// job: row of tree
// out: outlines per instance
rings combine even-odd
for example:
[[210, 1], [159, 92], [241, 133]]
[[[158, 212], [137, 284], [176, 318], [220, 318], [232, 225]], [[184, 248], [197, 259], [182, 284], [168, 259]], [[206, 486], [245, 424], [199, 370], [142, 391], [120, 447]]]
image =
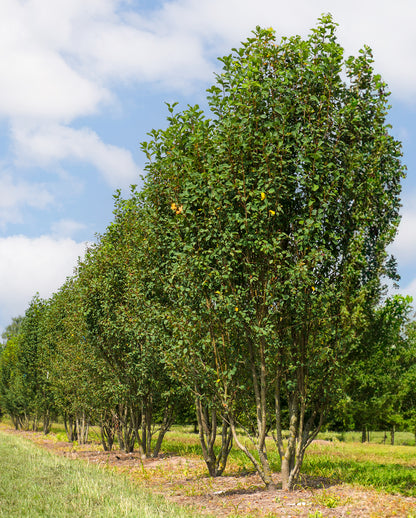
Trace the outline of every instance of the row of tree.
[[169, 104], [168, 128], [152, 132], [143, 147], [148, 159], [144, 189], [125, 200], [116, 194], [114, 220], [81, 260], [74, 274], [50, 300], [33, 299], [16, 336], [10, 337], [0, 359], [1, 405], [19, 426], [42, 419], [47, 432], [53, 415], [62, 415], [70, 438], [86, 441], [89, 422], [100, 422], [103, 447], [109, 449], [117, 435], [120, 445], [130, 452], [136, 442], [145, 455], [157, 455], [164, 436], [176, 415], [195, 409], [204, 460], [212, 477], [222, 474], [232, 443], [245, 452], [267, 486], [273, 486], [266, 437], [270, 435], [281, 459], [283, 488], [292, 488], [297, 481], [305, 452], [330, 413], [334, 423], [349, 415], [354, 423], [396, 425], [413, 416], [414, 394], [397, 383], [405, 368], [409, 388], [414, 364], [413, 329], [409, 324], [410, 301], [396, 296], [380, 307], [383, 277], [395, 278], [395, 262], [385, 253], [399, 222], [400, 182], [404, 175], [399, 143], [388, 133], [386, 86], [372, 70], [372, 56], [368, 48], [345, 60], [330, 16], [324, 16], [306, 40], [296, 37], [277, 41], [273, 31], [260, 29], [229, 56], [222, 58], [223, 70], [207, 96], [212, 116], [209, 120], [197, 105], [177, 114]]

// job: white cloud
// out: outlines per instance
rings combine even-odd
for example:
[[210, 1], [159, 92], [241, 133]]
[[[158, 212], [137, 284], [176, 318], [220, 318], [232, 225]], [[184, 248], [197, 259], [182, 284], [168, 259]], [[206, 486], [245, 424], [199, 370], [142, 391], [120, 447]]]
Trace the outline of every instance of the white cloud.
[[51, 225], [51, 230], [53, 238], [71, 238], [78, 232], [85, 229], [86, 225], [82, 223], [69, 219], [62, 219], [55, 222]]
[[13, 236], [0, 239], [0, 326], [5, 327], [10, 321], [12, 317], [24, 313], [32, 297], [37, 292], [44, 298], [48, 298], [63, 285], [67, 276], [72, 275], [78, 257], [84, 254], [86, 243], [78, 243], [71, 239], [57, 239], [47, 236], [31, 239], [24, 236]]
[[416, 91], [416, 67], [410, 66], [414, 60], [413, 51], [416, 45], [416, 34], [413, 28], [416, 6], [412, 0], [398, 0], [393, 4], [384, 0], [363, 2], [358, 0], [347, 2], [343, 0], [294, 0], [286, 4], [272, 0], [211, 0], [205, 3], [198, 0], [180, 0], [165, 2], [161, 8], [142, 14], [140, 8], [133, 3], [114, 0], [57, 0], [51, 4], [50, 0], [27, 0], [23, 3], [13, 0], [3, 0], [0, 10], [0, 58], [6, 74], [2, 74], [0, 81], [0, 112], [13, 116], [53, 117], [61, 122], [96, 110], [101, 103], [110, 99], [112, 86], [128, 80], [140, 83], [155, 81], [177, 88], [188, 87], [197, 80], [211, 80], [214, 57], [229, 51], [229, 47], [248, 37], [256, 25], [273, 26], [279, 35], [306, 34], [322, 13], [331, 11], [340, 25], [339, 34], [349, 52], [355, 52], [365, 43], [372, 45], [382, 72], [397, 92], [407, 97]]
[[52, 195], [44, 184], [37, 184], [26, 182], [22, 180], [14, 181], [10, 173], [4, 173], [0, 175], [0, 228], [4, 228], [9, 223], [18, 223], [22, 221], [22, 212], [25, 207], [29, 207], [39, 209], [43, 209], [52, 204], [54, 200]]
[[169, 87], [178, 89], [189, 88], [190, 84], [198, 80], [208, 80], [212, 75], [212, 66], [203, 54], [203, 41], [197, 35], [190, 33], [176, 32], [165, 34], [143, 30], [138, 30], [132, 26], [103, 23], [94, 27], [94, 31], [81, 34], [78, 43], [81, 59], [85, 72], [89, 74], [93, 73], [104, 81], [117, 82], [133, 81], [137, 83], [154, 82], [160, 82]]
[[96, 168], [111, 187], [127, 187], [132, 183], [138, 183], [139, 170], [134, 161], [131, 154], [128, 150], [104, 143], [95, 132], [88, 128], [76, 129], [58, 125], [45, 125], [29, 129], [27, 126], [16, 126], [13, 131], [16, 153], [19, 163], [30, 165], [36, 164], [45, 167], [55, 167], [62, 160], [75, 160], [90, 164]]
[[[0, 9], [0, 60], [2, 71], [0, 75], [0, 115], [12, 118], [18, 117], [63, 120], [68, 121], [82, 115], [89, 114], [97, 110], [98, 105], [109, 98], [109, 93], [103, 86], [80, 74], [53, 38], [47, 38], [51, 33], [55, 34], [59, 24], [60, 14], [59, 9], [50, 9], [50, 2], [38, 1], [21, 2], [10, 0], [3, 0]], [[50, 15], [46, 24], [44, 15], [45, 8], [49, 8]], [[62, 5], [69, 2], [56, 2]], [[71, 38], [67, 38], [69, 44]]]
[[399, 226], [398, 233], [390, 248], [391, 251], [397, 259], [400, 265], [404, 267], [414, 264], [416, 255], [416, 234], [415, 230], [416, 226], [416, 209], [410, 209], [404, 211], [402, 214], [402, 218]]

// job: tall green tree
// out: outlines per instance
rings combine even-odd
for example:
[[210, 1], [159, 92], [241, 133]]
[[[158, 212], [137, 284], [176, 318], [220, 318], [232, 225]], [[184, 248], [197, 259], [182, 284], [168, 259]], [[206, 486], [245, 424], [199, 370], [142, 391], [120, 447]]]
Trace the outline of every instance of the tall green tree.
[[[4, 391], [10, 395], [9, 389], [8, 385], [10, 381], [9, 377], [11, 373], [8, 366], [6, 366], [10, 360], [11, 350], [15, 348], [16, 338], [19, 332], [21, 324], [24, 316], [12, 317], [12, 322], [7, 326], [2, 334], [3, 344], [0, 344], [0, 419], [6, 410], [6, 406], [9, 406], [10, 402], [8, 397], [6, 396], [6, 401], [2, 401], [2, 392]], [[5, 353], [4, 359], [1, 357], [3, 352]], [[8, 351], [4, 351], [8, 347]], [[3, 399], [5, 396], [3, 393]]]
[[20, 371], [18, 362], [19, 346], [19, 341], [17, 336], [11, 336], [7, 341], [6, 345], [0, 355], [0, 394], [1, 410], [9, 415], [16, 429], [22, 428], [27, 422], [28, 410], [29, 403], [25, 397], [23, 382], [23, 377]]
[[[386, 122], [388, 93], [385, 83], [373, 71], [371, 50], [366, 46], [357, 57], [345, 58], [335, 35], [336, 27], [330, 16], [324, 16], [307, 39], [297, 37], [277, 39], [273, 31], [260, 29], [229, 56], [222, 57], [223, 71], [207, 97], [213, 118], [208, 120], [197, 106], [175, 115], [172, 105], [168, 129], [151, 132], [151, 140], [142, 146], [148, 157], [145, 195], [167, 259], [164, 288], [183, 331], [183, 341], [176, 340], [175, 363], [186, 372], [204, 373], [204, 390], [231, 428], [235, 443], [247, 454], [267, 486], [274, 486], [267, 454], [266, 433], [271, 428], [282, 463], [283, 488], [291, 490], [298, 479], [305, 451], [317, 434], [338, 387], [357, 335], [366, 326], [366, 315], [379, 300], [383, 276], [394, 276], [394, 262], [387, 257], [386, 248], [395, 235], [399, 218], [400, 181], [404, 174], [399, 143], [391, 136]], [[237, 432], [238, 426], [244, 426], [257, 451], [253, 455]], [[243, 405], [254, 410], [252, 424], [245, 423], [250, 412], [241, 415]], [[282, 429], [289, 428], [288, 442], [283, 441]]]
[[405, 339], [407, 344], [406, 351], [403, 360], [404, 371], [400, 381], [400, 390], [402, 405], [402, 410], [405, 422], [408, 428], [413, 431], [416, 443], [416, 321], [412, 320], [406, 327]]
[[[147, 456], [157, 456], [164, 436], [172, 422], [174, 409], [179, 391], [167, 374], [161, 356], [161, 338], [162, 330], [158, 325], [158, 308], [153, 293], [156, 281], [150, 274], [152, 267], [147, 258], [148, 240], [145, 212], [141, 209], [139, 197], [124, 201], [116, 195], [115, 220], [88, 253], [85, 262], [79, 267], [79, 280], [83, 289], [83, 304], [89, 340], [99, 356], [104, 359], [116, 375], [121, 390], [117, 416], [124, 434], [123, 442], [127, 451], [132, 451], [135, 441]], [[156, 437], [156, 441], [152, 446], [152, 438]]]

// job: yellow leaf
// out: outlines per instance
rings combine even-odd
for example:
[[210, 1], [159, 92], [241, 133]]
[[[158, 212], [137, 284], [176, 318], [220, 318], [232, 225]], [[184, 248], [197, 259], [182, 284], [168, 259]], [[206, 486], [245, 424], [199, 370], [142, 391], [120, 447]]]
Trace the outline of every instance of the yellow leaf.
[[270, 215], [274, 216], [275, 215], [275, 211], [271, 210], [269, 210]]
[[235, 307], [235, 310], [236, 312], [240, 310], [239, 309], [238, 307]]
[[266, 197], [266, 195], [263, 191], [261, 194], [261, 200], [264, 200]]

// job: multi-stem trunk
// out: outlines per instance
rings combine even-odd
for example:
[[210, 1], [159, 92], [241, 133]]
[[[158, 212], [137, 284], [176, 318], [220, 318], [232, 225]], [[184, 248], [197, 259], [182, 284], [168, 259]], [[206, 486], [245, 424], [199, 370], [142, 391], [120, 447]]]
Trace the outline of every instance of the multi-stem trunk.
[[52, 423], [51, 422], [50, 413], [49, 409], [47, 409], [44, 411], [43, 418], [43, 433], [46, 435], [50, 432]]
[[77, 440], [77, 435], [76, 422], [71, 414], [69, 415], [65, 414], [64, 417], [64, 423], [65, 429], [68, 439], [69, 442], [73, 442], [73, 441]]
[[205, 462], [207, 466], [210, 476], [215, 477], [222, 475], [225, 468], [229, 453], [232, 446], [232, 435], [229, 424], [225, 419], [222, 420], [221, 441], [221, 446], [218, 455], [215, 451], [215, 443], [217, 436], [217, 413], [214, 407], [210, 409], [205, 406], [198, 397], [195, 400], [196, 411], [198, 423], [199, 435], [203, 456]]
[[275, 401], [276, 433], [274, 437], [281, 461], [282, 490], [293, 490], [298, 481], [306, 449], [317, 435], [322, 425], [324, 402], [322, 395], [322, 401], [312, 408], [307, 408], [307, 376], [305, 366], [306, 344], [304, 336], [298, 342], [299, 359], [294, 380], [292, 380], [292, 390], [286, 393], [288, 407], [289, 433], [286, 445], [283, 440], [282, 405], [281, 392], [287, 383], [284, 374], [283, 366], [277, 366], [275, 389]]
[[156, 458], [158, 455], [164, 438], [166, 433], [169, 429], [172, 424], [174, 415], [173, 405], [167, 402], [164, 411], [163, 419], [161, 424], [155, 446], [152, 453], [152, 457]]
[[247, 333], [248, 338], [247, 341], [254, 399], [256, 411], [256, 417], [255, 434], [246, 432], [257, 454], [257, 459], [253, 452], [246, 446], [237, 433], [238, 420], [231, 412], [229, 419], [234, 441], [237, 447], [245, 454], [252, 464], [268, 489], [273, 489], [276, 487], [273, 479], [266, 448], [267, 424], [267, 385], [266, 344], [263, 336], [259, 338], [257, 346], [252, 341], [249, 329]]
[[104, 451], [111, 451], [112, 449], [115, 437], [117, 420], [116, 419], [112, 412], [103, 411], [100, 418], [100, 433], [101, 441]]

